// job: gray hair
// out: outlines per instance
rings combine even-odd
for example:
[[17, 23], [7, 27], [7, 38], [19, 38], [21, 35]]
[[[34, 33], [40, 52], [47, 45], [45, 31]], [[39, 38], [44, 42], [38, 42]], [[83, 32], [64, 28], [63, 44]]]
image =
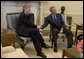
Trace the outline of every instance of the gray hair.
[[53, 10], [51, 9], [56, 7], [53, 6], [51, 7], [50, 8], [50, 12]]
[[23, 7], [23, 11], [24, 10], [28, 8], [30, 8], [30, 6], [28, 5], [24, 5]]

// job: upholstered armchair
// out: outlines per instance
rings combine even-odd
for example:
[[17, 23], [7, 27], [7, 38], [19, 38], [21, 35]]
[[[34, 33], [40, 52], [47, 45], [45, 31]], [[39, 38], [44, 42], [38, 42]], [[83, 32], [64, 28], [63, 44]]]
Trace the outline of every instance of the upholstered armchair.
[[[12, 30], [16, 32], [16, 27], [17, 20], [20, 14], [21, 13], [7, 13], [6, 17], [7, 21], [7, 29], [8, 29]], [[16, 33], [16, 37], [15, 41], [19, 43], [21, 47], [24, 47], [27, 43], [31, 41], [31, 38], [29, 37], [22, 37], [20, 36]], [[31, 13], [29, 15], [32, 22], [34, 23], [34, 15], [35, 14]]]

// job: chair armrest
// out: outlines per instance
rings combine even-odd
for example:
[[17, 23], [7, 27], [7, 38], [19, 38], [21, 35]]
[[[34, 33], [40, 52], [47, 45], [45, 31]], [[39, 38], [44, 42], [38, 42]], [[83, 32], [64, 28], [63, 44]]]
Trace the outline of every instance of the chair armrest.
[[16, 30], [12, 28], [8, 28], [11, 30], [16, 32]]
[[64, 25], [67, 27], [72, 27], [69, 25]]
[[65, 27], [71, 29], [71, 26], [67, 25], [65, 25]]

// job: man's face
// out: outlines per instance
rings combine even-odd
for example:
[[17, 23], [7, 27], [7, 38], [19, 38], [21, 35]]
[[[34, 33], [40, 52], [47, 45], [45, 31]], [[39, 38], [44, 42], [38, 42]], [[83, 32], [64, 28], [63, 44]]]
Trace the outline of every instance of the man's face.
[[30, 8], [26, 8], [28, 9], [25, 9], [26, 13], [30, 13], [31, 9], [30, 11]]
[[51, 13], [54, 14], [56, 14], [56, 8], [55, 7], [53, 8], [52, 9]]

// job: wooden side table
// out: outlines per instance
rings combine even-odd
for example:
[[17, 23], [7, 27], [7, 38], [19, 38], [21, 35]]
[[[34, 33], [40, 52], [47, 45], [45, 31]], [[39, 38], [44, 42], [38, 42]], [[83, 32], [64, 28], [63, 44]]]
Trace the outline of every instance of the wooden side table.
[[82, 30], [83, 32], [83, 25], [79, 24], [75, 24], [76, 26], [75, 38], [75, 43], [77, 46], [77, 34], [78, 30]]
[[15, 48], [14, 44], [15, 45], [16, 33], [14, 31], [6, 29], [2, 29], [1, 38], [1, 42], [3, 47], [12, 45], [12, 43]]
[[63, 52], [62, 57], [63, 59], [66, 55], [68, 58], [83, 58], [83, 53], [78, 51], [76, 46], [75, 48], [74, 46], [74, 48], [64, 49]]

